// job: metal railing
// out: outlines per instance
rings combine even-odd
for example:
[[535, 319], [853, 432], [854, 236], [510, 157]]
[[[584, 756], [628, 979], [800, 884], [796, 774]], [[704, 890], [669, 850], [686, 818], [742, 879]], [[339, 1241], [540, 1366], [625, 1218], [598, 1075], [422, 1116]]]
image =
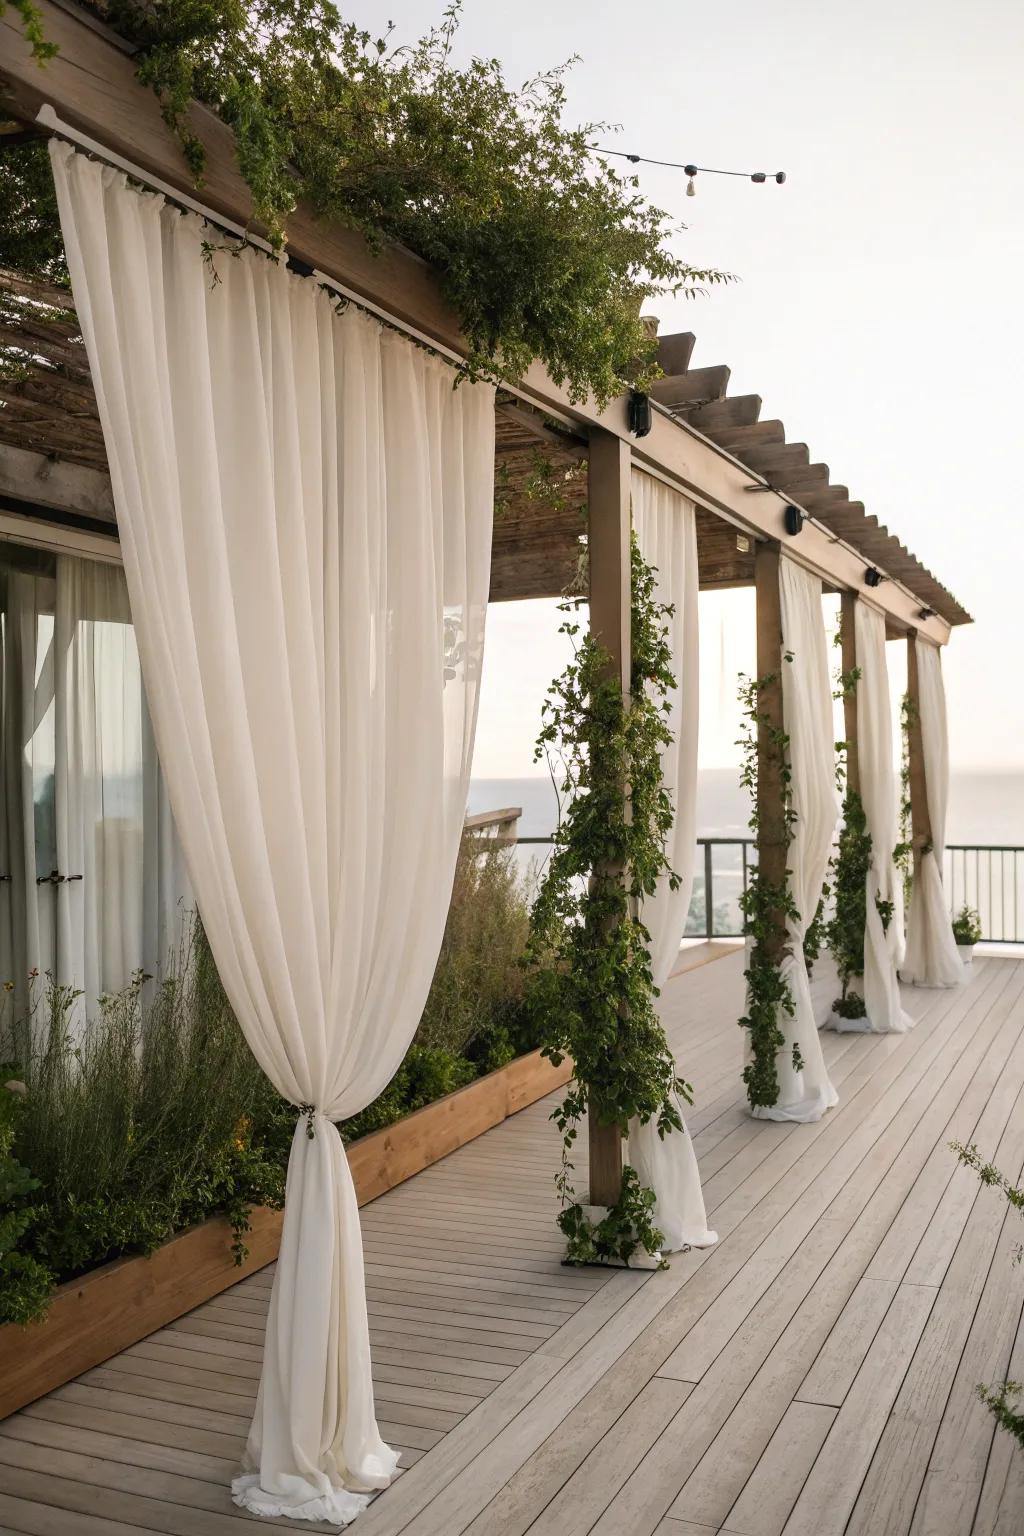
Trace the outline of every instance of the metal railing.
[[[983, 943], [1024, 944], [1024, 846], [956, 845], [946, 847], [944, 880], [951, 916], [967, 905], [979, 913]], [[697, 838], [697, 860], [685, 937], [738, 938], [744, 936], [740, 899], [747, 889], [750, 870], [756, 865], [755, 843], [751, 838]], [[518, 838], [519, 844], [544, 845], [552, 843], [551, 836]]]
[[966, 905], [979, 913], [984, 943], [1024, 944], [1024, 847], [992, 845], [948, 845], [945, 851], [944, 882], [953, 915]]

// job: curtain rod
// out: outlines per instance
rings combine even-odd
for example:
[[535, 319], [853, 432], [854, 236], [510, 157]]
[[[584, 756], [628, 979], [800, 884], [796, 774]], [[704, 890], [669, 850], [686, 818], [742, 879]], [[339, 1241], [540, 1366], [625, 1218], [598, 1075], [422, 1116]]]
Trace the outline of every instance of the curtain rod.
[[[171, 204], [199, 216], [207, 223], [258, 249], [275, 261], [280, 261], [284, 255], [263, 238], [207, 206], [63, 121], [50, 104], [44, 104], [38, 111], [36, 121], [56, 136], [66, 140], [96, 158], [123, 172], [133, 180], [159, 193]], [[291, 269], [295, 275], [311, 277], [315, 281], [430, 351], [464, 369], [466, 359], [457, 352], [392, 314], [341, 282], [299, 258], [294, 258], [301, 270]]]

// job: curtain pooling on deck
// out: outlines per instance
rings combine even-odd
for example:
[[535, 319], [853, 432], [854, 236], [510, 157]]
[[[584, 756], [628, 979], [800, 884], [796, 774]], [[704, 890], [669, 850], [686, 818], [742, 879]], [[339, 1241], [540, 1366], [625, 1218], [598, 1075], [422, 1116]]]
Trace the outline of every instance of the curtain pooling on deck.
[[[640, 553], [656, 570], [655, 599], [674, 608], [667, 623], [677, 685], [667, 699], [671, 710], [666, 719], [673, 738], [662, 754], [662, 777], [673, 798], [675, 816], [666, 851], [670, 865], [680, 879], [674, 892], [666, 875], [643, 905], [642, 918], [651, 936], [651, 960], [655, 985], [663, 989], [677, 959], [689, 909], [695, 851], [698, 720], [698, 578], [695, 506], [689, 499], [646, 474], [634, 470], [631, 481], [633, 522]], [[629, 1159], [643, 1185], [655, 1192], [654, 1224], [664, 1235], [663, 1251], [674, 1252], [687, 1246], [708, 1247], [718, 1239], [708, 1228], [697, 1162], [688, 1129], [660, 1137], [655, 1122], [632, 1119], [629, 1128]], [[683, 1105], [676, 1099], [676, 1107], [682, 1119]]]
[[269, 1313], [262, 1379], [237, 1501], [254, 1513], [347, 1522], [390, 1480], [397, 1460], [375, 1425], [359, 1218], [348, 1162], [334, 1125], [376, 1097], [399, 1065], [422, 1011], [441, 941], [463, 821], [475, 723], [490, 559], [494, 441], [493, 389], [454, 382], [450, 368], [351, 306], [339, 315], [328, 292], [256, 252], [204, 251], [209, 228], [58, 142], [50, 141], [63, 233], [107, 446], [131, 604], [156, 739], [202, 919], [229, 999], [258, 1062], [285, 1097], [302, 1108], [291, 1151], [282, 1242]]
[[939, 648], [918, 636], [915, 641], [920, 719], [928, 811], [932, 845], [916, 862], [908, 919], [906, 953], [900, 974], [905, 981], [923, 987], [946, 988], [964, 982], [965, 974], [952, 931], [950, 914], [944, 889], [943, 874], [949, 782], [949, 751], [945, 693]]
[[[861, 675], [856, 688], [858, 755], [861, 798], [872, 846], [866, 888], [864, 959], [864, 996], [867, 1020], [855, 1022], [874, 1032], [905, 1032], [915, 1022], [902, 1008], [897, 971], [900, 955], [902, 914], [896, 898], [903, 881], [892, 859], [897, 840], [897, 784], [893, 754], [891, 710], [886, 654], [885, 620], [883, 614], [860, 599], [854, 605], [855, 655]], [[883, 922], [877, 902], [890, 903], [893, 909], [888, 925]], [[838, 1020], [837, 1029], [850, 1028], [848, 1021]]]
[[[780, 968], [793, 996], [793, 1014], [780, 1009], [777, 1022], [785, 1040], [777, 1055], [779, 1095], [775, 1106], [757, 1106], [751, 1111], [756, 1117], [784, 1121], [814, 1122], [839, 1101], [824, 1062], [802, 945], [821, 898], [839, 806], [835, 780], [832, 694], [820, 579], [783, 554], [779, 568], [782, 630], [782, 678], [784, 729], [788, 737], [791, 805], [795, 817], [787, 857], [789, 887], [798, 916], [786, 918], [787, 951]], [[803, 1065], [794, 1064], [794, 1046]]]

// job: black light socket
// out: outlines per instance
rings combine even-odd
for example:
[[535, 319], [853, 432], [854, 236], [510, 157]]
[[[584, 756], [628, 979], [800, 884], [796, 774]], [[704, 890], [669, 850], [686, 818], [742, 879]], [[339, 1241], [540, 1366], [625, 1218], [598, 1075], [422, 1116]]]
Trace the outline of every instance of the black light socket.
[[865, 575], [865, 581], [868, 586], [873, 588], [880, 586], [885, 579], [877, 569], [872, 567], [867, 569]]
[[629, 431], [638, 438], [645, 437], [651, 431], [653, 415], [649, 396], [643, 392], [635, 390], [631, 392], [628, 409], [628, 423]]
[[794, 505], [790, 504], [784, 508], [784, 524], [786, 533], [791, 536], [795, 536], [801, 532], [804, 519], [801, 510]]

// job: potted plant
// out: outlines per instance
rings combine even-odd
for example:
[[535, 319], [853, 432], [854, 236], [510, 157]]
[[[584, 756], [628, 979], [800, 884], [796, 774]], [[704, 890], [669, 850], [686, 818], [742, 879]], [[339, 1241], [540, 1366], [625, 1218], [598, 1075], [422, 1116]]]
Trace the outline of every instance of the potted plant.
[[830, 1025], [839, 1032], [866, 1031], [870, 1029], [864, 997], [855, 990], [845, 988], [849, 984], [844, 984], [843, 994], [833, 1001]]
[[953, 919], [952, 930], [962, 962], [966, 965], [971, 965], [975, 945], [981, 940], [982, 931], [978, 912], [974, 909], [964, 905]]

